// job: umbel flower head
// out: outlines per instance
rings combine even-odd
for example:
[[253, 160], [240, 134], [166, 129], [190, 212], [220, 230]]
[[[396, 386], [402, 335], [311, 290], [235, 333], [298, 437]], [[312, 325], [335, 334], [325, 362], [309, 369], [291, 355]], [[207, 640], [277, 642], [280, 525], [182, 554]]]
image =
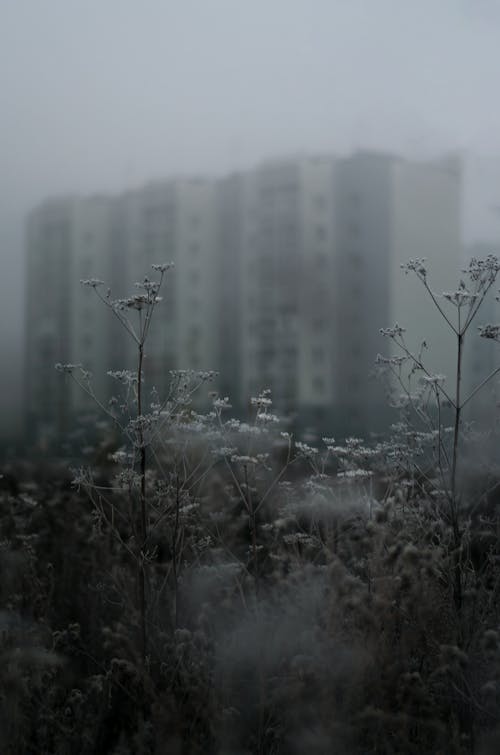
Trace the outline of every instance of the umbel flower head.
[[425, 282], [427, 277], [426, 257], [422, 258], [416, 258], [408, 260], [408, 262], [404, 264], [401, 264], [401, 269], [406, 273], [404, 274], [414, 273], [422, 280]]
[[90, 279], [81, 279], [80, 282], [83, 286], [94, 288], [94, 289], [103, 285], [104, 285], [104, 281], [101, 280], [96, 278], [92, 278]]
[[170, 262], [166, 263], [152, 264], [151, 267], [154, 271], [158, 272], [163, 273], [174, 267], [174, 263], [173, 262]]
[[76, 370], [82, 369], [82, 363], [59, 363], [59, 362], [55, 364], [55, 369], [60, 372], [68, 374], [72, 374]]
[[487, 339], [496, 340], [500, 340], [500, 325], [486, 324], [478, 327], [480, 337]]
[[397, 323], [393, 327], [385, 328], [381, 328], [380, 331], [381, 335], [392, 338], [402, 336], [406, 331], [406, 329]]

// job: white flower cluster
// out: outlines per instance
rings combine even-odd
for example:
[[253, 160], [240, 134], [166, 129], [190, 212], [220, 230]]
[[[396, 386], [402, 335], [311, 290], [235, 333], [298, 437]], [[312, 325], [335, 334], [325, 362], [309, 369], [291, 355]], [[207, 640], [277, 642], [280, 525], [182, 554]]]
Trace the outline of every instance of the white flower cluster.
[[182, 370], [170, 370], [170, 375], [175, 379], [183, 381], [185, 387], [187, 387], [189, 382], [195, 380], [199, 380], [203, 382], [212, 381], [218, 375], [217, 371], [210, 370], [204, 371], [198, 371], [190, 369], [186, 369]]
[[120, 449], [108, 455], [108, 459], [113, 462], [122, 465], [129, 463], [131, 459], [131, 455], [122, 449]]
[[257, 426], [236, 420], [229, 423], [227, 428], [237, 430], [238, 433], [250, 435], [261, 435], [263, 431], [262, 428]]
[[382, 354], [377, 354], [375, 362], [378, 365], [383, 365], [383, 364], [387, 365], [400, 366], [406, 362], [408, 358], [407, 356], [399, 356], [387, 357], [380, 355]]
[[279, 423], [279, 417], [274, 414], [267, 412], [259, 412], [257, 415], [256, 420], [265, 423]]
[[272, 405], [272, 401], [270, 397], [271, 392], [270, 389], [265, 389], [256, 397], [252, 397], [250, 400], [251, 405], [256, 407], [259, 409], [266, 409]]
[[427, 385], [438, 385], [446, 381], [446, 377], [441, 374], [432, 374], [430, 375], [425, 375], [420, 378], [420, 383]]
[[229, 401], [228, 397], [221, 398], [216, 396], [213, 400], [213, 405], [216, 410], [219, 411], [230, 409], [233, 408]]
[[406, 329], [401, 326], [397, 323], [393, 327], [385, 328], [380, 328], [380, 332], [384, 337], [388, 337], [393, 338], [401, 336], [402, 334], [406, 332]]
[[68, 374], [72, 374], [75, 370], [82, 369], [82, 364], [80, 363], [75, 364], [71, 363], [55, 363], [55, 369], [60, 372]]
[[484, 280], [488, 283], [494, 281], [500, 269], [500, 262], [495, 255], [489, 255], [484, 259], [480, 259], [472, 258], [467, 269], [462, 272], [466, 273], [470, 277], [472, 281]]
[[231, 458], [235, 456], [237, 452], [237, 448], [231, 447], [222, 446], [211, 451], [212, 455], [220, 458], [224, 458], [229, 457]]
[[132, 384], [137, 383], [137, 374], [129, 370], [117, 370], [113, 371], [108, 371], [107, 375], [125, 384]]
[[288, 545], [310, 545], [314, 544], [314, 540], [311, 536], [306, 533], [300, 532], [287, 534], [283, 536], [283, 542]]
[[80, 281], [81, 285], [88, 287], [94, 288], [94, 289], [100, 286], [104, 285], [104, 281], [94, 278], [90, 278], [92, 279], [81, 279]]
[[406, 263], [401, 265], [401, 269], [407, 274], [414, 271], [420, 279], [421, 278], [425, 283], [427, 276], [426, 258], [415, 258], [410, 260]]
[[351, 469], [344, 471], [338, 472], [337, 477], [343, 479], [341, 478], [348, 480], [363, 479], [371, 477], [374, 473], [372, 471], [361, 469]]
[[232, 463], [239, 463], [243, 465], [243, 466], [248, 465], [256, 465], [259, 463], [259, 459], [257, 457], [246, 455], [234, 455], [230, 458]]
[[318, 449], [312, 447], [305, 443], [296, 440], [295, 446], [298, 453], [306, 458], [312, 458], [318, 454]]
[[130, 468], [125, 468], [120, 471], [116, 476], [113, 481], [114, 485], [119, 489], [139, 488], [141, 483], [141, 478], [139, 474]]
[[150, 303], [148, 296], [142, 294], [138, 294], [133, 296], [114, 300], [111, 304], [112, 308], [118, 312], [123, 311], [127, 309], [134, 309], [138, 311], [141, 310]]
[[162, 273], [164, 273], [175, 266], [173, 262], [168, 262], [170, 263], [166, 263], [152, 264], [151, 267], [153, 270]]
[[480, 337], [493, 340], [500, 340], [500, 325], [485, 324], [487, 325], [477, 327]]

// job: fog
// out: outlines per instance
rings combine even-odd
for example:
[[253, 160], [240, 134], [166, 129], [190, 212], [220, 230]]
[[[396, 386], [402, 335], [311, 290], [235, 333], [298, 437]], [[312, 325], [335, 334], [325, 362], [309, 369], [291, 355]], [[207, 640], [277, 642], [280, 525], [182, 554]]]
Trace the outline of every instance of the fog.
[[183, 174], [220, 174], [277, 155], [319, 152], [343, 154], [360, 147], [388, 150], [415, 158], [428, 158], [449, 150], [460, 151], [466, 163], [463, 227], [465, 240], [500, 238], [500, 187], [500, 112], [497, 89], [500, 60], [500, 6], [493, 0], [422, 0], [416, 4], [397, 0], [259, 0], [105, 1], [52, 0], [45, 3], [26, 0], [3, 0], [0, 6], [0, 89], [2, 97], [0, 139], [0, 287], [2, 363], [0, 401], [4, 428], [18, 422], [20, 413], [23, 336], [23, 238], [26, 213], [46, 196], [123, 190], [152, 178]]

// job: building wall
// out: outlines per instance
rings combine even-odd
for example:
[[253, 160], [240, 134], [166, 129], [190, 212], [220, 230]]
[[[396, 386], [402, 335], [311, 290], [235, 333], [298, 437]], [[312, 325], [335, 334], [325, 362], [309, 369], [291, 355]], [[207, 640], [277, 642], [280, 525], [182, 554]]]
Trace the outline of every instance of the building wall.
[[94, 277], [110, 280], [110, 200], [106, 198], [75, 198], [47, 201], [29, 216], [27, 232], [27, 298], [25, 370], [26, 406], [25, 418], [27, 435], [44, 442], [59, 433], [71, 431], [74, 414], [94, 407], [90, 399], [73, 382], [69, 376], [62, 376], [55, 369], [56, 362], [80, 364], [93, 374], [92, 388], [101, 400], [108, 393], [106, 372], [112, 365], [108, 363], [110, 335], [109, 315], [95, 299], [95, 291], [82, 287], [79, 280]]
[[[113, 368], [112, 355], [110, 349], [111, 333], [115, 324], [111, 314], [97, 298], [96, 291], [82, 285], [80, 281], [92, 278], [97, 278], [106, 282], [110, 287], [113, 283], [113, 270], [110, 252], [111, 216], [111, 201], [104, 197], [90, 197], [75, 204], [71, 230], [72, 275], [69, 284], [69, 299], [71, 310], [71, 338], [72, 362], [79, 363], [92, 374], [92, 389], [100, 401], [106, 401], [110, 390], [107, 372]], [[71, 399], [72, 409], [76, 412], [95, 411], [95, 402], [71, 381]], [[106, 286], [98, 289], [100, 295], [105, 296]]]
[[391, 215], [392, 211], [391, 176], [393, 160], [392, 156], [360, 152], [342, 161], [339, 166], [336, 186], [337, 192], [336, 204], [338, 261], [336, 281], [337, 300], [336, 319], [338, 329], [337, 350], [338, 387], [335, 403], [337, 420], [341, 428], [358, 432], [367, 427], [377, 428], [386, 413], [386, 401], [383, 386], [373, 375], [376, 355], [386, 347], [378, 331], [391, 321], [390, 296]]
[[[117, 230], [122, 236], [122, 248], [127, 260], [128, 280], [121, 296], [131, 295], [133, 283], [143, 281], [145, 276], [154, 279], [159, 275], [151, 270], [151, 265], [172, 261], [176, 267], [166, 273], [161, 294], [163, 299], [156, 308], [146, 346], [144, 368], [147, 389], [155, 388], [161, 396], [168, 392], [171, 378], [170, 371], [179, 369], [206, 370], [214, 369], [215, 346], [217, 335], [215, 326], [216, 246], [216, 188], [212, 181], [183, 179], [155, 183], [120, 197], [121, 230], [117, 223]], [[137, 351], [133, 339], [127, 338], [127, 358], [129, 369], [137, 363]]]
[[222, 396], [230, 397], [234, 410], [241, 414], [248, 400], [247, 385], [243, 383], [243, 361], [244, 347], [248, 342], [248, 318], [252, 305], [252, 299], [255, 295], [248, 279], [249, 272], [244, 261], [253, 254], [255, 243], [255, 202], [253, 177], [241, 172], [221, 179], [217, 191], [216, 269], [215, 299], [216, 335], [215, 365], [219, 373], [218, 386]]
[[299, 407], [307, 411], [330, 404], [334, 391], [334, 361], [332, 341], [334, 331], [332, 327], [334, 264], [333, 158], [297, 158], [265, 163], [243, 179], [243, 199], [240, 206], [241, 219], [241, 383], [243, 396], [250, 397], [264, 388], [271, 388], [278, 409], [296, 413]]
[[338, 335], [335, 325], [337, 304], [335, 286], [337, 272], [337, 256], [335, 198], [335, 181], [336, 163], [331, 157], [318, 157], [302, 161], [300, 166], [301, 190], [299, 199], [302, 238], [298, 272], [299, 278], [298, 297], [300, 314], [298, 320], [298, 402], [304, 412], [308, 413], [314, 422], [316, 414], [333, 403], [338, 390], [338, 370], [336, 346]]
[[25, 362], [25, 415], [26, 433], [31, 434], [37, 425], [45, 435], [66, 430], [68, 426], [68, 411], [71, 389], [67, 381], [61, 385], [54, 367], [57, 361], [71, 362], [73, 352], [71, 297], [71, 281], [73, 276], [72, 239], [72, 227], [75, 203], [73, 199], [49, 200], [31, 214], [27, 225], [26, 286], [26, 339]]

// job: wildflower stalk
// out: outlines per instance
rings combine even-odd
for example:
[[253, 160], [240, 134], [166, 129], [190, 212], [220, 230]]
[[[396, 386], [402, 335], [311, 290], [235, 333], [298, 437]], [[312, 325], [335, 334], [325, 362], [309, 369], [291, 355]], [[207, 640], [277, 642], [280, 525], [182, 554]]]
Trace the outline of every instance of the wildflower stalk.
[[251, 533], [252, 552], [254, 569], [255, 592], [257, 599], [259, 595], [259, 575], [258, 552], [257, 541], [256, 518], [256, 512], [253, 505], [253, 502], [248, 480], [248, 471], [247, 464], [243, 464], [245, 484], [246, 504], [248, 514]]
[[[135, 387], [136, 409], [134, 420], [130, 425], [135, 428], [135, 433], [125, 429], [124, 433], [128, 440], [132, 440], [138, 452], [139, 500], [139, 526], [135, 525], [137, 542], [135, 558], [137, 565], [138, 606], [140, 630], [140, 653], [143, 666], [146, 662], [148, 650], [147, 616], [148, 610], [147, 588], [148, 533], [148, 508], [146, 478], [147, 466], [147, 443], [144, 420], [144, 369], [145, 347], [155, 307], [161, 300], [160, 293], [165, 273], [171, 267], [170, 263], [151, 266], [160, 276], [159, 281], [151, 281], [146, 277], [143, 282], [136, 285], [140, 292], [126, 299], [111, 299], [111, 290], [104, 297], [98, 288], [104, 283], [96, 279], [84, 280], [82, 284], [92, 288], [100, 300], [108, 307], [137, 346], [137, 366], [135, 376]], [[128, 312], [138, 313], [138, 330], [132, 324]], [[95, 397], [92, 390], [86, 389], [90, 396]], [[105, 410], [108, 415], [114, 416], [109, 410]], [[129, 487], [129, 494], [132, 499], [132, 489]], [[98, 400], [98, 405], [104, 408]]]
[[177, 471], [176, 479], [175, 515], [172, 537], [172, 563], [174, 587], [174, 628], [178, 629], [179, 611], [178, 556], [177, 548], [178, 542], [180, 511], [180, 486], [179, 475]]
[[[141, 538], [142, 542], [139, 563], [139, 571], [138, 575], [139, 589], [139, 601], [141, 632], [141, 647], [143, 664], [146, 660], [147, 650], [146, 605], [146, 571], [144, 554], [146, 550], [148, 535], [147, 527], [146, 476], [146, 449], [144, 439], [144, 432], [141, 422], [139, 425], [139, 447], [140, 458], [139, 462], [140, 472], [140, 504], [141, 526]], [[144, 339], [142, 338], [138, 346], [137, 391], [137, 412], [139, 420], [142, 416], [142, 376], [144, 353]]]
[[462, 583], [460, 565], [460, 540], [461, 536], [458, 515], [457, 476], [458, 452], [460, 435], [462, 407], [461, 401], [462, 366], [464, 334], [460, 329], [457, 334], [457, 355], [455, 404], [452, 460], [451, 477], [451, 514], [454, 544], [454, 578], [455, 584], [454, 589], [456, 606], [459, 612], [462, 606]]
[[[453, 539], [453, 590], [456, 609], [460, 613], [462, 609], [463, 593], [461, 560], [462, 534], [460, 524], [460, 497], [458, 489], [458, 471], [463, 409], [476, 394], [499, 372], [500, 368], [495, 369], [462, 400], [464, 343], [466, 334], [469, 329], [488, 293], [494, 284], [500, 270], [500, 263], [497, 258], [490, 256], [483, 260], [471, 260], [468, 269], [463, 271], [470, 279], [470, 288], [461, 280], [457, 290], [450, 293], [446, 292], [442, 294], [442, 298], [454, 307], [456, 312], [456, 322], [448, 315], [429, 285], [427, 277], [427, 271], [424, 259], [411, 260], [404, 266], [405, 272], [416, 274], [438, 311], [453, 333], [456, 339], [455, 395], [451, 398], [441, 384], [442, 376], [432, 376], [424, 365], [420, 355], [414, 355], [406, 345], [403, 334], [405, 330], [399, 326], [382, 330], [382, 334], [391, 338], [393, 342], [403, 353], [404, 358], [411, 366], [410, 376], [415, 372], [420, 372], [424, 376], [422, 382], [433, 383], [438, 414], [438, 446], [437, 465], [442, 478], [448, 477], [449, 487], [447, 494], [449, 505], [449, 517]], [[445, 399], [453, 411], [453, 431], [450, 463], [442, 438], [441, 413], [441, 398]], [[480, 327], [480, 334], [484, 337], [499, 340], [500, 330], [496, 325]], [[402, 384], [401, 374], [396, 375], [392, 362], [400, 363], [398, 359], [381, 360], [391, 364], [390, 370]], [[426, 408], [421, 409], [416, 405], [417, 415], [421, 417]], [[447, 464], [447, 472], [442, 468], [444, 458]], [[407, 395], [412, 403], [410, 392], [406, 391]]]

